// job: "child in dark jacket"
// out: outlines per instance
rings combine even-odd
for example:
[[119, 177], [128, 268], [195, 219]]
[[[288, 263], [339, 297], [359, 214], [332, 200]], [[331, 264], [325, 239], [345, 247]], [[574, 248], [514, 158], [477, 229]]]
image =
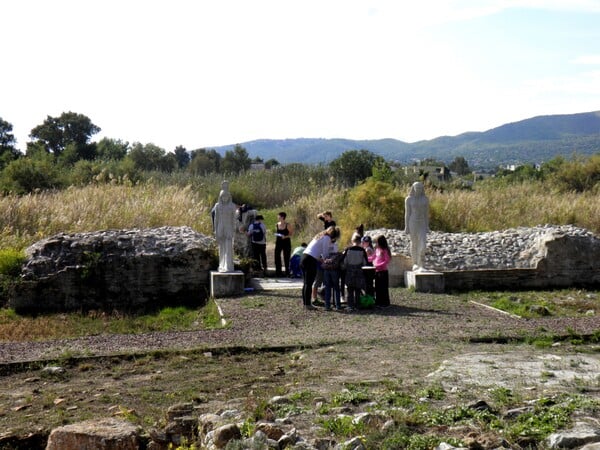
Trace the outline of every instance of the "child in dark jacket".
[[361, 245], [361, 237], [356, 233], [352, 238], [352, 245], [348, 247], [344, 250], [344, 257], [343, 262], [346, 273], [345, 281], [347, 288], [347, 294], [348, 312], [353, 311], [357, 306], [362, 292], [365, 288], [365, 280], [362, 267], [366, 265], [368, 260], [367, 255], [364, 249]]

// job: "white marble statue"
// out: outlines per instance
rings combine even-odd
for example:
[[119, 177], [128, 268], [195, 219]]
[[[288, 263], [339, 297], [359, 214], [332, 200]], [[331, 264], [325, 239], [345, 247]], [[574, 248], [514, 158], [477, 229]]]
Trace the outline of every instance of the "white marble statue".
[[234, 235], [236, 227], [236, 205], [233, 203], [231, 195], [228, 189], [229, 185], [227, 181], [223, 181], [218, 200], [213, 209], [214, 231], [218, 246], [219, 256], [219, 263], [218, 272], [232, 272], [235, 270], [233, 261], [234, 251], [233, 242], [234, 244]]
[[413, 261], [413, 271], [418, 270], [425, 270], [425, 256], [427, 231], [429, 231], [429, 199], [425, 196], [424, 185], [420, 182], [415, 182], [411, 187], [408, 197], [405, 200], [405, 232], [409, 235], [411, 243], [411, 257]]

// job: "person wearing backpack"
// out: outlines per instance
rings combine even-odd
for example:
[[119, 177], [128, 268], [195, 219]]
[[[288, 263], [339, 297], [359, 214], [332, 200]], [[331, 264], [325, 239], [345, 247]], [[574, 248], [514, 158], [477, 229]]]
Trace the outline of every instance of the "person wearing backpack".
[[263, 223], [264, 217], [261, 215], [257, 215], [254, 220], [254, 221], [248, 228], [247, 235], [251, 238], [252, 254], [255, 261], [259, 269], [262, 267], [264, 277], [268, 276], [267, 275], [266, 241], [266, 228]]

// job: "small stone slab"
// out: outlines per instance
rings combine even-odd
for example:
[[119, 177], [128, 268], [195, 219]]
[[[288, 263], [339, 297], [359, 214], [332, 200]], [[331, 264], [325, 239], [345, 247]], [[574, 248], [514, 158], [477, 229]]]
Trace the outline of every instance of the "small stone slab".
[[94, 449], [117, 450], [138, 450], [140, 443], [138, 437], [138, 427], [128, 422], [112, 418], [105, 418], [103, 419], [93, 420], [67, 425], [53, 430], [50, 435], [46, 449], [49, 450], [90, 450]]
[[434, 293], [443, 293], [445, 286], [443, 273], [432, 271], [405, 271], [405, 285], [409, 288], [413, 287], [417, 292]]
[[228, 272], [223, 272], [211, 271], [210, 275], [211, 297], [216, 298], [235, 296], [240, 295], [244, 293], [245, 275], [242, 271]]

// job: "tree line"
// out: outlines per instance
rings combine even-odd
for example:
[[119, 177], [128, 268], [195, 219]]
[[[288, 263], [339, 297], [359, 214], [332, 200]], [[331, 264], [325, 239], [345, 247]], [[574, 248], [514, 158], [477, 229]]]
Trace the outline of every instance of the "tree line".
[[[91, 138], [102, 130], [88, 116], [72, 112], [64, 112], [58, 117], [47, 116], [44, 122], [31, 130], [24, 155], [17, 148], [11, 124], [0, 117], [0, 191], [5, 194], [10, 193], [22, 194], [45, 189], [54, 189], [93, 182], [137, 182], [153, 173], [167, 174], [180, 173], [198, 177], [214, 174], [239, 174], [250, 170], [253, 164], [261, 164], [266, 170], [281, 166], [275, 158], [264, 162], [260, 157], [251, 158], [245, 148], [238, 144], [222, 155], [215, 150], [202, 148], [189, 151], [184, 146], [178, 146], [171, 152], [153, 144], [129, 143], [118, 139], [104, 138], [95, 143]], [[365, 149], [349, 149], [323, 167], [320, 172], [332, 182], [344, 187], [353, 187], [369, 178], [382, 182], [398, 185], [407, 184], [418, 180], [433, 183], [439, 182], [430, 178], [431, 168], [442, 167], [459, 179], [445, 181], [453, 181], [462, 188], [470, 186], [461, 182], [461, 178], [472, 173], [464, 156], [458, 156], [446, 166], [445, 162], [429, 158], [418, 162], [418, 170], [409, 171]], [[600, 153], [588, 159], [576, 159], [569, 162], [560, 156], [537, 168], [525, 166], [514, 172], [498, 170], [496, 177], [505, 183], [518, 182], [527, 179], [539, 180], [554, 177], [564, 189], [580, 191], [595, 188], [600, 178]], [[289, 169], [296, 171], [298, 164], [293, 164]]]

